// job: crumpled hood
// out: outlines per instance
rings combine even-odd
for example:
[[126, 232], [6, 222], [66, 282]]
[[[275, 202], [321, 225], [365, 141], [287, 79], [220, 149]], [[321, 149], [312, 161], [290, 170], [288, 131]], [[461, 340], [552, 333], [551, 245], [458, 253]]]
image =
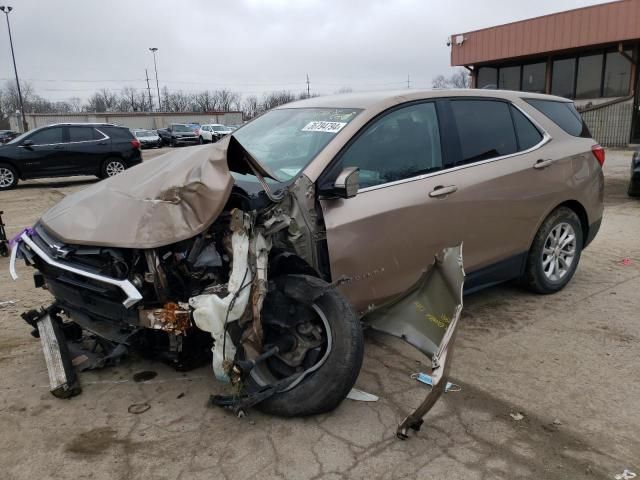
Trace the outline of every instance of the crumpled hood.
[[42, 216], [40, 222], [46, 230], [65, 243], [73, 244], [128, 248], [153, 248], [170, 244], [190, 238], [202, 232], [212, 224], [222, 211], [230, 195], [233, 182], [227, 162], [229, 138], [215, 144], [178, 149], [141, 164], [66, 197]]

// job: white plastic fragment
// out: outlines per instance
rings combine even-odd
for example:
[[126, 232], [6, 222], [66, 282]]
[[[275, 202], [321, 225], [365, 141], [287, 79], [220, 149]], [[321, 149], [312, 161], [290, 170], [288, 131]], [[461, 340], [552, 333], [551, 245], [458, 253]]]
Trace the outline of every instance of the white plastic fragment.
[[379, 397], [373, 394], [360, 390], [356, 388], [352, 388], [348, 394], [346, 398], [356, 401], [371, 402], [375, 402], [379, 400]]
[[200, 295], [189, 299], [190, 306], [194, 309], [193, 317], [198, 328], [211, 333], [214, 339], [213, 356], [213, 368], [216, 378], [221, 381], [229, 382], [229, 378], [224, 369], [224, 359], [230, 360], [235, 357], [236, 349], [230, 337], [225, 331], [225, 321], [228, 323], [238, 320], [244, 312], [250, 297], [251, 289], [247, 287], [253, 280], [251, 269], [248, 264], [249, 238], [244, 230], [232, 233], [233, 264], [228, 286], [228, 295], [222, 298], [214, 294]]
[[637, 477], [636, 473], [626, 469], [620, 474], [616, 474], [614, 478], [616, 479], [614, 480], [631, 480], [636, 478]]
[[519, 421], [523, 419], [524, 417], [524, 415], [523, 414], [519, 412], [514, 412], [516, 413], [510, 413], [511, 418], [516, 421]]

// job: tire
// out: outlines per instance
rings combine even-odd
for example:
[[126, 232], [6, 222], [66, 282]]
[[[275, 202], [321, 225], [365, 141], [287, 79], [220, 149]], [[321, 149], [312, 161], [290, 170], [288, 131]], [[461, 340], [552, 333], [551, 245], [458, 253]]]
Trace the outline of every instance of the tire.
[[11, 165], [0, 163], [0, 191], [4, 190], [8, 190], [14, 188], [18, 183], [18, 175], [16, 170]]
[[101, 170], [101, 178], [108, 178], [116, 175], [123, 172], [126, 168], [125, 163], [121, 159], [117, 158], [107, 158], [103, 163]]
[[172, 137], [172, 139], [170, 139], [169, 144], [170, 147], [175, 148], [177, 146], [175, 141]]
[[[569, 283], [577, 268], [584, 243], [584, 234], [580, 220], [574, 211], [566, 207], [559, 207], [547, 217], [536, 234], [527, 258], [525, 273], [521, 280], [524, 286], [530, 290], [542, 294], [548, 294], [555, 293], [561, 290]], [[573, 235], [573, 241], [568, 240]]]
[[198, 142], [201, 145], [205, 143], [203, 138], [204, 137], [200, 136]]
[[639, 183], [635, 183], [632, 181], [630, 181], [627, 193], [629, 197], [640, 197], [640, 185]]
[[163, 143], [162, 140], [158, 140], [157, 145], [156, 143], [156, 148], [161, 148], [163, 147]]
[[[257, 409], [269, 414], [285, 417], [307, 416], [328, 412], [336, 408], [351, 390], [358, 376], [362, 364], [364, 344], [362, 331], [358, 317], [344, 296], [338, 291], [322, 280], [311, 276], [301, 275], [286, 275], [273, 281], [276, 291], [303, 308], [313, 308], [316, 313], [322, 312], [331, 330], [331, 349], [320, 367], [306, 376], [299, 384], [288, 391], [276, 394], [256, 405]], [[259, 391], [265, 385], [264, 378], [260, 381], [261, 373], [256, 365], [244, 385], [248, 393]], [[261, 366], [262, 371], [270, 368], [265, 361]], [[264, 304], [268, 305], [270, 295], [275, 295], [271, 290]]]

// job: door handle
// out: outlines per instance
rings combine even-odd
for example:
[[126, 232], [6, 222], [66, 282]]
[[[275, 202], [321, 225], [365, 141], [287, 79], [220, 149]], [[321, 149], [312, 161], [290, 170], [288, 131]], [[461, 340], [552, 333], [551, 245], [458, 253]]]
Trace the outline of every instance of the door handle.
[[457, 186], [453, 185], [449, 185], [451, 186], [436, 186], [429, 194], [430, 197], [442, 197], [455, 192], [457, 191]]
[[107, 145], [107, 142], [100, 142], [96, 145]]
[[534, 164], [533, 168], [538, 169], [543, 169], [549, 166], [554, 163], [554, 159], [550, 159], [542, 160], [544, 159], [540, 159]]
[[65, 147], [58, 145], [60, 146], [54, 146], [53, 149], [56, 150], [63, 150], [64, 148]]

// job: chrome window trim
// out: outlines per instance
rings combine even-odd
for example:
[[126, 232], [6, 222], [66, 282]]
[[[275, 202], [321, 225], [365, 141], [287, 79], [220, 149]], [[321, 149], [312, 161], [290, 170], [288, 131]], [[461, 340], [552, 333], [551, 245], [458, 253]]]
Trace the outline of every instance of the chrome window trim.
[[[126, 280], [119, 280], [79, 269], [59, 262], [48, 256], [25, 232], [20, 236], [20, 240], [26, 243], [32, 251], [50, 265], [57, 268], [88, 278], [119, 287], [127, 297], [123, 302], [123, 305], [128, 308], [134, 305], [142, 299], [142, 295], [130, 281]], [[11, 261], [15, 264], [15, 256], [13, 252], [18, 250], [19, 246], [17, 243], [13, 248]], [[12, 277], [15, 272], [15, 268], [13, 266]]]
[[[413, 177], [359, 189], [358, 194], [411, 182], [417, 181], [451, 172], [489, 163], [499, 161], [518, 156], [528, 154], [539, 149], [551, 141], [553, 138], [546, 130], [525, 111], [517, 105], [509, 101], [508, 103], [520, 111], [539, 131], [542, 135], [542, 140], [537, 144], [526, 150], [515, 152], [514, 153], [493, 158], [447, 168]], [[466, 97], [455, 97], [464, 99]], [[505, 101], [497, 98], [496, 100]]]
[[[96, 127], [91, 127], [103, 135], [103, 138], [94, 140], [77, 141], [71, 142], [72, 141], [67, 142], [63, 142], [46, 144], [37, 144], [29, 145], [30, 147], [45, 146], [65, 145], [72, 144], [86, 143], [103, 141], [111, 138]], [[54, 128], [62, 128], [67, 125], [59, 125]], [[27, 148], [23, 145], [17, 146], [21, 148]], [[77, 124], [75, 125], [69, 125], [70, 126], [80, 126]]]
[[[98, 132], [103, 135], [103, 138], [90, 140], [69, 142], [66, 142], [66, 144], [74, 144], [87, 143], [104, 141], [105, 140], [110, 139], [110, 137], [96, 127], [91, 127]], [[69, 127], [73, 127], [77, 125], [72, 125]]]

